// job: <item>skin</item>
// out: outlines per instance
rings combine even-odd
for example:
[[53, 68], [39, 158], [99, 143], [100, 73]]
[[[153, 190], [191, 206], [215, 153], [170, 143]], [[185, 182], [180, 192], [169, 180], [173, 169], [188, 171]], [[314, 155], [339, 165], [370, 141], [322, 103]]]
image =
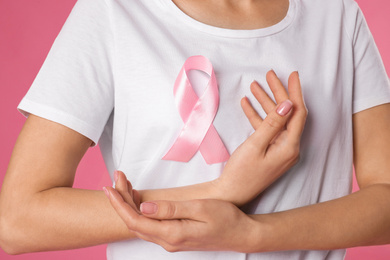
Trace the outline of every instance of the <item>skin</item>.
[[42, 118], [30, 114], [17, 140], [2, 187], [0, 197], [0, 240], [2, 249], [11, 254], [18, 254], [28, 252], [66, 249], [84, 247], [104, 243], [108, 241], [115, 241], [129, 238], [131, 235], [125, 226], [106, 200], [103, 192], [97, 191], [72, 189], [72, 186], [77, 166], [85, 152], [91, 144], [90, 140], [70, 129]]
[[286, 16], [289, 5], [289, 0], [280, 0], [276, 1], [272, 0], [216, 0], [212, 1], [206, 0], [173, 0], [174, 3], [185, 13], [196, 20], [206, 24], [221, 28], [236, 29], [257, 29], [271, 26], [281, 21]]
[[[272, 70], [267, 75], [268, 84], [275, 95], [276, 105], [257, 83], [252, 83], [251, 88], [252, 92], [268, 114], [264, 121], [260, 117], [245, 98], [242, 101], [243, 110], [256, 131], [233, 153], [220, 177], [213, 182], [215, 190], [219, 190], [219, 200], [198, 200], [186, 201], [181, 197], [176, 198], [186, 210], [180, 207], [170, 207], [168, 203], [177, 203], [160, 201], [152, 203], [143, 203], [138, 211], [138, 192], [132, 189], [131, 185], [122, 172], [116, 172], [116, 188], [106, 187], [105, 191], [115, 209], [124, 221], [129, 229], [135, 232], [139, 238], [159, 244], [169, 251], [184, 250], [231, 250], [242, 251], [248, 245], [246, 235], [252, 232], [249, 223], [255, 222], [232, 204], [242, 205], [251, 200], [272, 183], [296, 162], [299, 154], [299, 142], [303, 129], [307, 113], [302, 94], [297, 71], [292, 73], [289, 78], [288, 86], [289, 94], [285, 89]], [[286, 103], [292, 102], [294, 107], [293, 111], [283, 108]], [[152, 220], [144, 216], [171, 220], [163, 222]], [[183, 238], [190, 238], [181, 244], [180, 249], [176, 249], [174, 245], [181, 243]], [[158, 208], [163, 208], [156, 213], [149, 213]], [[197, 218], [192, 220], [191, 214], [195, 214]], [[218, 211], [215, 210], [214, 204], [218, 206]], [[214, 216], [208, 212], [215, 212]]]
[[141, 211], [137, 210], [132, 202], [131, 187], [107, 188], [107, 195], [110, 201], [129, 229], [142, 239], [156, 243], [160, 245], [170, 252], [192, 250], [223, 250], [243, 252], [259, 252], [289, 250], [326, 250], [362, 246], [386, 244], [390, 243], [390, 164], [388, 159], [390, 155], [390, 104], [385, 104], [360, 112], [353, 116], [354, 130], [354, 157], [356, 176], [361, 189], [357, 192], [339, 199], [287, 211], [270, 214], [247, 216], [231, 203], [218, 200], [167, 201], [153, 201], [141, 204]]
[[[241, 145], [235, 151], [227, 163], [220, 177], [210, 182], [195, 185], [172, 189], [140, 191], [141, 200], [146, 201], [153, 197], [161, 199], [172, 197], [176, 200], [201, 199], [210, 198], [228, 201], [241, 206], [252, 200], [297, 162], [299, 154], [300, 138], [303, 130], [307, 112], [301, 92], [298, 73], [292, 73], [289, 80], [290, 97], [274, 72], [269, 71], [266, 78], [271, 90], [279, 94], [275, 96], [278, 106], [273, 102], [256, 82], [251, 83], [251, 91], [260, 102], [268, 115], [264, 122], [253, 108], [247, 99], [243, 98], [241, 104], [245, 114], [256, 131]], [[284, 106], [284, 102], [293, 103], [294, 109], [282, 117], [276, 112]]]
[[[85, 247], [98, 244], [134, 238], [135, 234], [129, 230], [111, 206], [102, 191], [81, 190], [72, 188], [75, 172], [78, 164], [85, 152], [92, 143], [89, 139], [66, 127], [38, 117], [30, 115], [17, 140], [0, 195], [0, 236], [1, 247], [10, 254], [17, 254], [29, 252], [67, 249]], [[227, 177], [223, 180], [175, 189], [165, 190], [141, 191], [142, 197], [154, 199], [161, 199], [159, 194], [164, 194], [162, 198], [171, 200], [203, 198], [216, 198], [221, 199], [225, 189], [233, 189], [236, 180]], [[294, 119], [305, 114], [295, 112], [299, 110], [295, 107], [294, 112], [290, 112], [284, 116], [280, 116], [276, 112], [264, 122], [272, 122], [268, 129], [266, 124], [262, 124], [262, 133], [269, 133], [269, 142], [281, 131], [285, 133], [278, 136], [273, 145], [276, 149], [281, 145], [294, 146], [298, 145], [304, 121]], [[285, 163], [287, 168], [294, 163], [298, 154], [285, 153], [285, 162], [268, 160], [268, 166], [276, 168]], [[243, 100], [243, 109], [254, 126], [258, 125], [263, 120], [255, 115], [248, 102]], [[270, 85], [275, 89], [284, 88], [272, 70], [267, 76]], [[259, 183], [270, 183], [284, 172], [280, 171], [269, 178], [258, 170], [257, 173], [266, 178]], [[252, 83], [252, 90], [260, 96], [264, 94], [258, 84]], [[249, 201], [254, 192], [261, 192], [256, 189], [239, 200], [243, 202]], [[232, 158], [242, 158], [242, 162], [246, 162], [245, 157], [239, 154], [247, 153], [245, 149]], [[241, 163], [232, 163], [233, 167], [225, 167], [229, 169], [240, 168]], [[303, 100], [298, 91], [297, 93], [295, 100]], [[116, 178], [124, 178], [123, 174], [115, 174]], [[288, 150], [298, 151], [298, 147], [292, 147]], [[245, 177], [243, 185], [251, 181]], [[264, 158], [264, 154], [258, 153], [259, 158]], [[304, 103], [301, 101], [301, 107], [305, 111]], [[290, 120], [285, 130], [284, 127], [289, 118]], [[229, 202], [230, 197], [222, 197]], [[295, 72], [295, 81], [299, 82]], [[254, 170], [247, 174], [256, 174]], [[233, 174], [227, 171], [226, 176]], [[249, 147], [252, 142], [246, 142]], [[215, 192], [203, 193], [211, 190]], [[262, 138], [256, 138], [262, 142]]]
[[[77, 166], [86, 151], [91, 144], [91, 140], [66, 127], [30, 114], [17, 140], [3, 183], [0, 195], [0, 247], [10, 254], [19, 254], [29, 252], [68, 249], [77, 248], [134, 238], [134, 233], [130, 232], [105, 197], [103, 191], [97, 191], [74, 189], [72, 187]], [[232, 1], [222, 1], [216, 0], [213, 4], [217, 4], [218, 15], [212, 15], [216, 19], [210, 20], [210, 24], [215, 24], [223, 20], [224, 26], [232, 26], [237, 23], [244, 27], [264, 27], [277, 22], [278, 18], [282, 19], [288, 7], [285, 0], [275, 1], [241, 1], [239, 5]], [[210, 189], [206, 185], [189, 191], [187, 187], [177, 191], [172, 190], [154, 193], [140, 192], [141, 196], [148, 200], [157, 199], [176, 199], [186, 194], [185, 199], [202, 198], [220, 198], [219, 194], [209, 194]], [[188, 13], [198, 20], [201, 11], [210, 7], [208, 0], [192, 8], [193, 13]], [[179, 7], [187, 13], [190, 1], [174, 1]], [[267, 15], [253, 15], [256, 11], [261, 12], [262, 7], [267, 7]], [[244, 21], [239, 17], [250, 17]], [[272, 5], [277, 2], [281, 4]]]
[[[71, 188], [78, 163], [90, 145], [90, 140], [68, 128], [32, 115], [28, 118], [16, 144], [0, 195], [0, 246], [7, 252], [13, 254], [28, 252], [76, 248], [133, 238], [137, 235], [147, 239], [150, 235], [159, 244], [165, 243], [166, 249], [172, 251], [204, 248], [207, 241], [217, 242], [212, 250], [222, 250], [229, 245], [231, 250], [252, 252], [306, 246], [303, 241], [313, 237], [311, 232], [315, 232], [318, 238], [329, 242], [321, 241], [321, 245], [332, 247], [337, 242], [362, 245], [380, 243], [389, 240], [387, 235], [389, 212], [389, 182], [388, 178], [389, 166], [385, 159], [390, 157], [386, 146], [389, 142], [389, 112], [390, 108], [386, 105], [358, 113], [354, 116], [355, 162], [359, 183], [362, 188], [360, 195], [337, 204], [330, 202], [329, 206], [308, 207], [308, 210], [301, 209], [280, 215], [246, 216], [230, 202], [218, 200], [203, 200], [175, 202], [154, 202], [158, 207], [158, 212], [147, 216], [165, 219], [175, 218], [188, 219], [169, 223], [181, 223], [167, 236], [140, 231], [131, 232], [112, 207], [101, 191], [78, 190]], [[276, 23], [278, 19], [271, 17], [284, 17], [287, 10], [285, 1], [216, 1], [215, 4], [220, 3], [223, 8], [214, 8], [215, 16], [202, 16], [202, 10], [211, 10], [206, 1], [174, 1], [178, 6], [189, 15], [198, 20], [212, 25], [229, 28], [246, 29], [265, 27]], [[297, 232], [287, 225], [288, 221], [301, 222], [302, 236], [297, 243], [288, 240], [284, 246], [276, 239]], [[194, 226], [190, 223], [205, 223], [203, 230], [188, 243], [190, 231]], [[338, 230], [351, 231], [352, 227], [357, 230], [353, 234], [356, 241], [340, 236], [337, 241]], [[225, 239], [221, 241], [218, 235], [222, 230], [220, 224], [225, 222], [230, 226], [237, 227], [229, 233], [221, 233]], [[240, 233], [240, 229], [250, 230], [248, 240], [236, 241]], [[351, 213], [341, 220], [338, 218], [344, 214], [341, 205], [352, 205]], [[335, 226], [321, 226], [325, 217], [336, 218]], [[158, 196], [154, 197], [143, 191], [139, 193], [149, 200], [162, 199]], [[268, 4], [270, 12], [262, 12], [260, 2], [264, 7]], [[199, 220], [191, 221], [187, 216], [194, 213]], [[220, 213], [227, 217], [222, 221], [215, 221]], [[128, 195], [137, 197], [138, 192], [132, 192]], [[137, 218], [145, 220], [136, 210]], [[248, 242], [249, 247], [244, 247], [243, 241]], [[143, 210], [152, 208], [144, 204]], [[334, 234], [329, 238], [324, 236], [329, 233]], [[127, 183], [127, 191], [131, 190], [131, 186]], [[309, 221], [307, 227], [302, 219]], [[163, 220], [160, 225], [167, 225]], [[172, 234], [180, 235], [173, 238]], [[214, 18], [206, 21], [207, 17]]]

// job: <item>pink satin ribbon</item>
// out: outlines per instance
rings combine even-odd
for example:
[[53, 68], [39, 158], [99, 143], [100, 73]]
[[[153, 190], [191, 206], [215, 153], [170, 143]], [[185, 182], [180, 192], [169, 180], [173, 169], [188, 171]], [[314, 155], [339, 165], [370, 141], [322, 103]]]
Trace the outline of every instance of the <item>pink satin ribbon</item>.
[[[199, 149], [207, 164], [212, 164], [224, 162], [228, 160], [230, 156], [216, 129], [212, 124], [217, 112], [219, 103], [219, 95], [217, 82], [211, 62], [205, 56], [191, 56], [185, 62], [175, 82], [174, 91], [175, 102], [181, 117], [185, 124], [176, 140], [172, 146], [163, 158], [165, 160], [171, 160], [175, 161], [188, 162], [196, 153]], [[203, 93], [200, 97], [197, 96], [186, 73], [191, 70], [199, 70], [208, 74], [210, 79]]]

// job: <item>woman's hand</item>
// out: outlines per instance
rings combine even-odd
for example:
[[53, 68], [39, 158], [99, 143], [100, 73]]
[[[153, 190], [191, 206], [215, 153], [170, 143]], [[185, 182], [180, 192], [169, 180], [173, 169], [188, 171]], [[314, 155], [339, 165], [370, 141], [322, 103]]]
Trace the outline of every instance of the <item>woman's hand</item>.
[[[262, 119], [252, 107], [247, 99], [242, 99], [242, 106], [244, 111], [255, 131], [232, 155], [220, 177], [214, 181], [188, 186], [169, 189], [143, 191], [137, 192], [133, 191], [131, 186], [122, 172], [117, 172], [115, 176], [116, 188], [125, 200], [132, 204], [133, 196], [136, 200], [135, 207], [139, 205], [139, 201], [157, 200], [170, 200], [217, 199], [228, 201], [240, 206], [250, 201], [271, 184], [294, 164], [298, 159], [299, 154], [300, 138], [305, 122], [307, 111], [303, 100], [298, 73], [294, 72], [290, 76], [288, 84], [289, 95], [273, 71], [267, 73], [267, 81], [278, 105], [277, 106], [258, 84], [254, 82], [251, 86], [252, 92], [268, 115], [263, 121]], [[130, 189], [130, 195], [127, 194]]]
[[299, 158], [300, 139], [304, 126], [307, 114], [307, 110], [304, 102], [298, 72], [293, 72], [290, 76], [288, 82], [288, 93], [274, 72], [271, 71], [267, 73], [267, 81], [274, 96], [277, 103], [276, 104], [255, 81], [251, 85], [251, 91], [259, 102], [267, 114], [267, 117], [263, 120], [253, 108], [245, 97], [242, 101], [242, 107], [247, 117], [256, 131], [241, 145], [236, 149], [227, 163], [221, 176], [213, 182], [219, 192], [217, 198], [232, 202], [236, 205], [240, 206], [252, 200], [297, 162]]
[[[127, 203], [130, 207], [138, 213], [140, 213], [139, 209], [140, 207], [141, 200], [139, 192], [137, 190], [133, 189], [132, 184], [127, 179], [124, 173], [120, 171], [115, 171], [114, 174], [115, 187], [115, 191], [121, 196], [123, 201]], [[105, 186], [103, 189], [108, 197], [109, 197], [109, 193], [107, 188]]]
[[139, 213], [134, 204], [126, 200], [132, 198], [129, 192], [125, 195], [110, 187], [106, 187], [106, 192], [113, 207], [124, 221], [129, 229], [134, 232], [140, 238], [160, 245], [168, 251], [172, 252], [179, 251], [192, 251], [196, 250], [205, 251], [229, 251], [250, 252], [254, 250], [251, 246], [251, 241], [260, 241], [259, 232], [256, 231], [257, 226], [254, 220], [246, 215], [234, 205], [228, 202], [217, 200], [166, 201], [158, 201], [142, 203]]

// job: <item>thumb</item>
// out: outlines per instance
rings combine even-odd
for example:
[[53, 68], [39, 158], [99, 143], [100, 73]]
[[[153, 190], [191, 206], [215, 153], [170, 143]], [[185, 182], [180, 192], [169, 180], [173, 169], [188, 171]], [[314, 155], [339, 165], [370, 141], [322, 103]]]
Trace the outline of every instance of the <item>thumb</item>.
[[150, 202], [145, 202], [140, 205], [140, 209], [142, 214], [146, 217], [150, 218], [163, 220], [174, 219], [188, 219], [193, 217], [193, 210], [191, 210], [191, 205], [192, 205], [191, 201], [154, 201]]
[[261, 124], [259, 128], [255, 131], [255, 135], [257, 138], [257, 143], [260, 149], [264, 150], [268, 147], [270, 143], [285, 127], [291, 111], [293, 107], [293, 103], [287, 99], [281, 103], [271, 112], [267, 116]]

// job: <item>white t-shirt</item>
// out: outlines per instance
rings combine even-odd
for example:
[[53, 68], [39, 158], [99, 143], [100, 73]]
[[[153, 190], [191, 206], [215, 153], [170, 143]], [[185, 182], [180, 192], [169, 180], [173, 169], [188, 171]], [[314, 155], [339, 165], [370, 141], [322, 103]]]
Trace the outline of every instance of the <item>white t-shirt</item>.
[[[223, 170], [224, 163], [207, 165], [199, 151], [188, 163], [161, 160], [165, 153], [175, 140], [184, 124], [174, 103], [173, 86], [180, 69], [187, 58], [194, 55], [203, 55], [211, 61], [219, 84], [220, 102], [214, 125], [231, 154], [253, 131], [240, 106], [240, 99], [246, 95], [263, 117], [264, 112], [250, 93], [249, 85], [255, 79], [271, 94], [265, 80], [265, 72], [273, 68], [286, 86], [288, 75], [295, 70], [299, 71], [305, 99], [309, 113], [302, 139], [301, 161], [244, 209], [249, 213], [264, 213], [281, 211], [329, 200], [350, 194], [352, 184], [352, 114], [377, 105], [390, 102], [389, 81], [374, 42], [361, 12], [354, 0], [291, 0], [287, 15], [281, 22], [268, 28], [253, 30], [235, 30], [218, 28], [201, 23], [184, 14], [171, 0], [79, 0], [55, 42], [42, 68], [28, 93], [18, 107], [25, 114], [32, 113], [74, 129], [100, 145], [109, 173], [117, 169], [124, 171], [136, 189], [148, 189], [174, 187], [208, 181], [217, 178]], [[106, 255], [111, 260], [135, 259], [342, 259], [346, 251], [297, 251], [251, 254], [228, 252], [190, 252], [168, 253], [158, 246], [140, 239], [110, 244]]]

